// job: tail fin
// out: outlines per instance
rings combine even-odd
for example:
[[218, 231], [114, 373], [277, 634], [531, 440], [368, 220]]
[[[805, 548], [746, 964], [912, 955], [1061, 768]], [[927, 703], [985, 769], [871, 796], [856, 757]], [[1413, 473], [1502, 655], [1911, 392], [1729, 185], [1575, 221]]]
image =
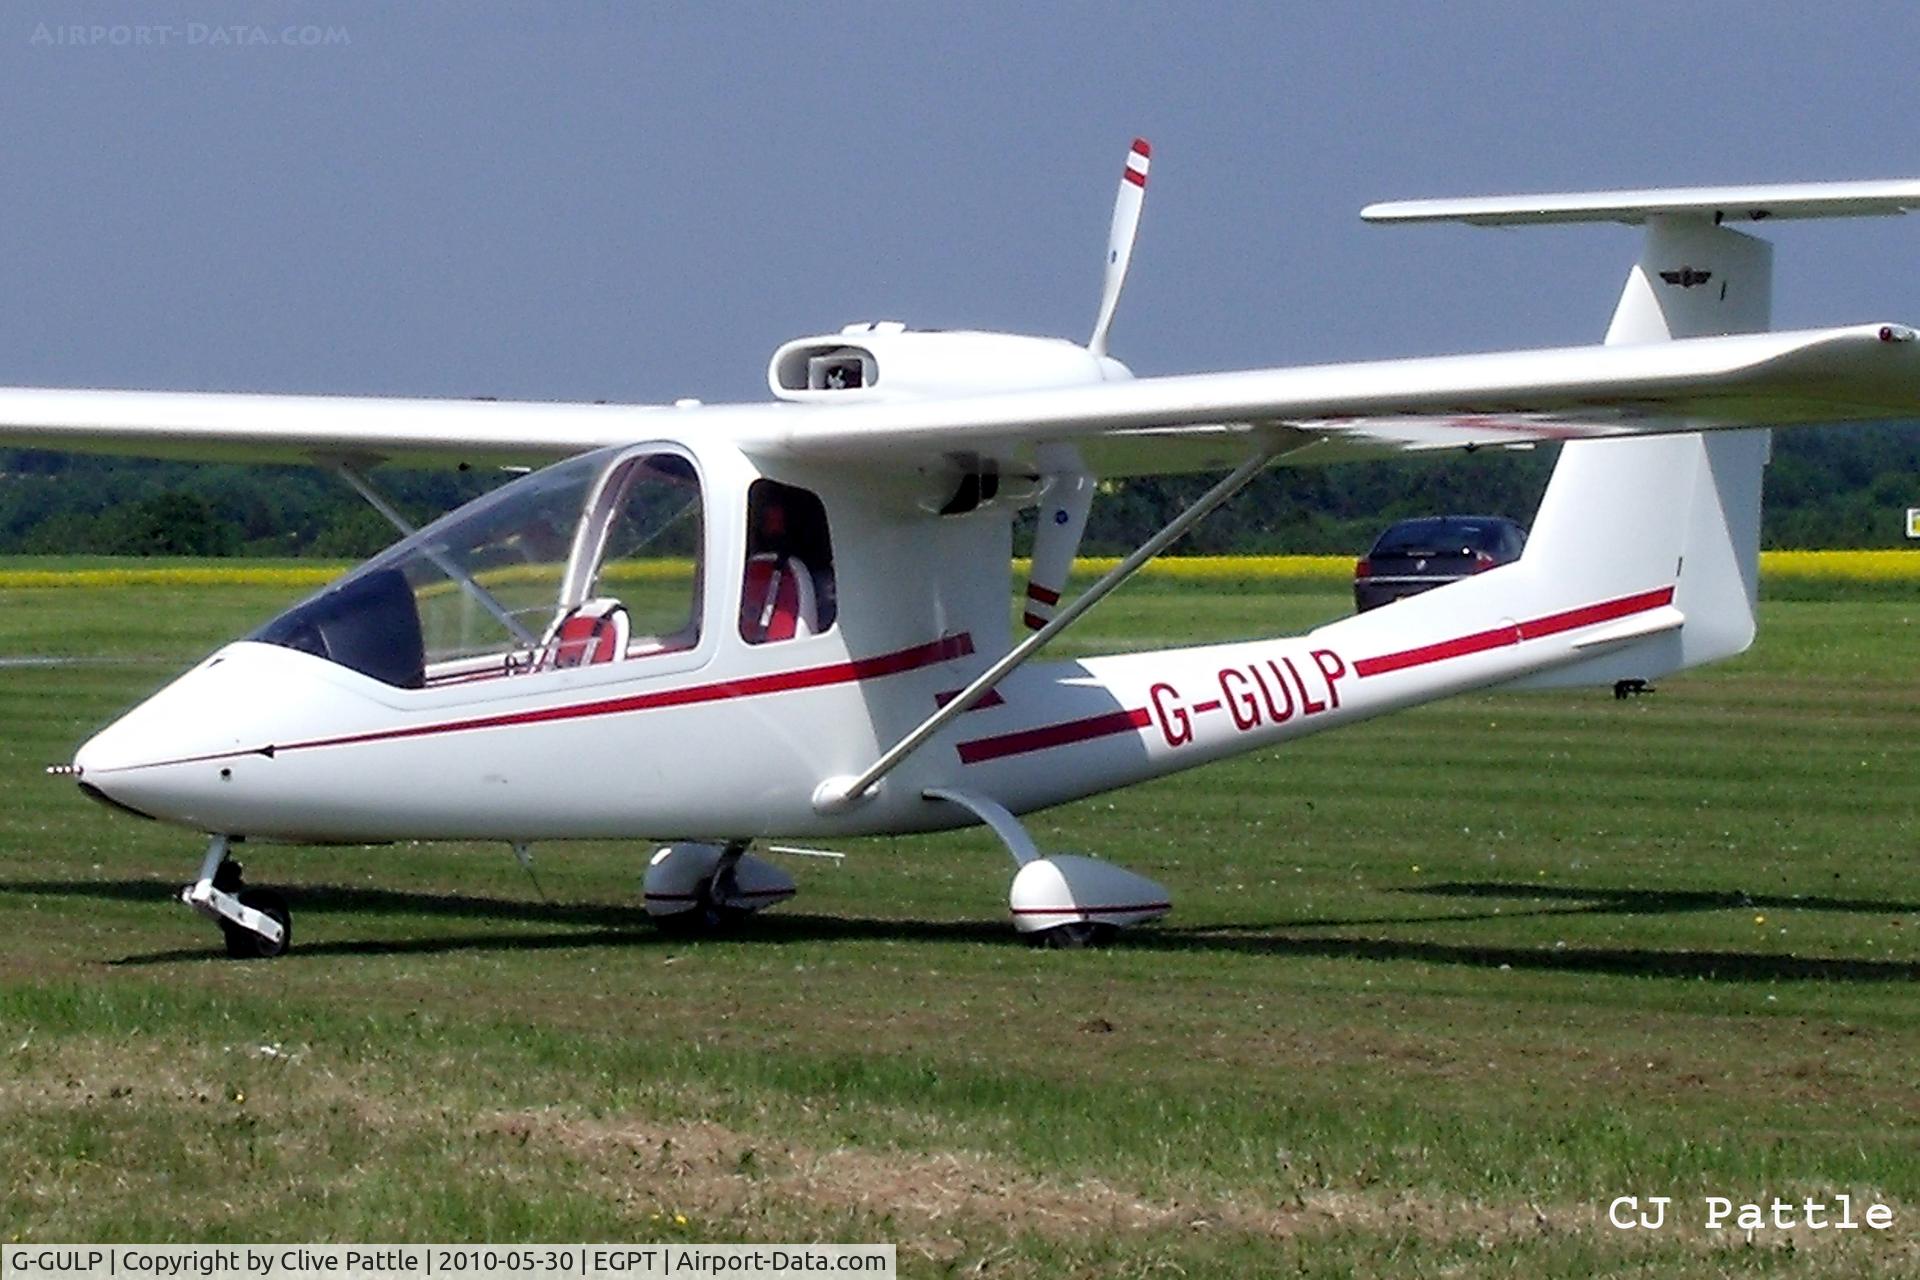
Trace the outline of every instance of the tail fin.
[[[1682, 627], [1526, 680], [1533, 687], [1603, 684], [1652, 677], [1742, 653], [1754, 639], [1762, 478], [1770, 453], [1770, 431], [1750, 431], [1574, 442], [1565, 445], [1535, 521], [1523, 561], [1558, 580], [1577, 582], [1583, 595], [1603, 600], [1672, 585], [1674, 606], [1686, 618]], [[1771, 245], [1694, 215], [1649, 215], [1642, 254], [1631, 272], [1607, 334], [1609, 344], [1761, 331], [1770, 327]]]
[[[1572, 442], [1562, 448], [1523, 557], [1556, 580], [1579, 581], [1581, 592], [1601, 600], [1671, 585], [1684, 625], [1616, 650], [1527, 680], [1528, 685], [1610, 685], [1621, 679], [1651, 679], [1743, 652], [1753, 641], [1761, 549], [1761, 479], [1772, 448], [1772, 433], [1757, 431]], [[1658, 342], [1765, 330], [1772, 310], [1772, 246], [1698, 216], [1667, 214], [1648, 217], [1646, 238], [1607, 331], [1607, 343]]]
[[1672, 587], [1672, 604], [1686, 620], [1680, 627], [1523, 681], [1530, 687], [1600, 686], [1631, 679], [1649, 679], [1744, 652], [1754, 639], [1762, 474], [1769, 455], [1770, 432], [1759, 430], [1630, 440], [1568, 443], [1553, 476], [1522, 561], [1538, 584], [1544, 579], [1582, 599], [1609, 600]]
[[[1565, 444], [1521, 561], [1337, 625], [1362, 635], [1375, 626], [1417, 634], [1475, 618], [1499, 622], [1482, 635], [1581, 632], [1565, 664], [1536, 670], [1517, 683], [1536, 686], [1594, 684], [1657, 676], [1742, 652], [1754, 638], [1761, 483], [1771, 444], [1767, 430], [1720, 431], [1704, 434], [1584, 440]], [[1645, 226], [1644, 244], [1606, 334], [1609, 344], [1654, 342], [1767, 330], [1770, 326], [1771, 246], [1730, 229], [1729, 223], [1785, 219], [1900, 215], [1920, 208], [1920, 180], [1907, 180], [1572, 193], [1398, 202], [1367, 207], [1362, 217], [1381, 223], [1460, 222], [1483, 226], [1608, 222]]]

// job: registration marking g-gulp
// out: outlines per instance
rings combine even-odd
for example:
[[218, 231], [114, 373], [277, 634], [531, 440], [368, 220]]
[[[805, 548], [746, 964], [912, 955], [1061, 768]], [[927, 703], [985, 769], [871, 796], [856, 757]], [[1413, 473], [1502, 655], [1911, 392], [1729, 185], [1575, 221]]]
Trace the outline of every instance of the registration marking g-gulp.
[[1314, 717], [1339, 708], [1341, 701], [1340, 681], [1350, 676], [1350, 665], [1332, 649], [1314, 649], [1299, 662], [1290, 656], [1229, 664], [1219, 668], [1199, 698], [1188, 698], [1177, 685], [1167, 681], [1154, 682], [1149, 691], [1152, 718], [1168, 747], [1180, 747], [1192, 741], [1200, 718], [1224, 713], [1238, 733], [1284, 724], [1298, 717]]

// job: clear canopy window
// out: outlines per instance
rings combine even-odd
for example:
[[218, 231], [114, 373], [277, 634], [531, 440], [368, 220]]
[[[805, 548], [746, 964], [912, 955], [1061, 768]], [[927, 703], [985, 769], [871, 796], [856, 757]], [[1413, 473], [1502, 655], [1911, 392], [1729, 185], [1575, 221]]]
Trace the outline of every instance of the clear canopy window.
[[675, 451], [642, 449], [601, 451], [555, 465], [502, 487], [418, 531], [259, 630], [250, 639], [310, 652], [391, 684], [414, 687], [628, 659], [691, 648], [699, 641], [703, 512], [700, 478], [690, 460]]

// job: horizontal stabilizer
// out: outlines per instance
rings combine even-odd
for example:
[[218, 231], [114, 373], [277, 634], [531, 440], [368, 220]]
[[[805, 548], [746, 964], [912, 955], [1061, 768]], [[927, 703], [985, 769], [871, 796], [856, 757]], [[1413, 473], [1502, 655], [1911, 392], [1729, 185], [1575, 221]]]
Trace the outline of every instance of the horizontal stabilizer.
[[1677, 630], [1687, 621], [1683, 613], [1669, 604], [1660, 608], [1631, 616], [1612, 626], [1574, 641], [1573, 648], [1580, 650], [1598, 649]]
[[1640, 224], [1653, 215], [1688, 215], [1711, 217], [1715, 222], [1758, 221], [1773, 219], [1901, 215], [1920, 207], [1920, 179], [1862, 181], [1608, 191], [1389, 202], [1369, 205], [1360, 216], [1377, 223], [1460, 222], [1482, 226], [1606, 222]]

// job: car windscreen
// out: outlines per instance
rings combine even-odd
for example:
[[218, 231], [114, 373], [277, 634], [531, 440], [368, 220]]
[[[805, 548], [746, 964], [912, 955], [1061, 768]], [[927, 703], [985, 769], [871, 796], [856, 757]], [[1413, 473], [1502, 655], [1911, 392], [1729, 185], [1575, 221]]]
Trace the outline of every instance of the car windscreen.
[[1494, 553], [1501, 549], [1503, 525], [1499, 522], [1456, 518], [1434, 518], [1403, 521], [1385, 531], [1372, 549], [1373, 555], [1440, 555], [1479, 551]]

